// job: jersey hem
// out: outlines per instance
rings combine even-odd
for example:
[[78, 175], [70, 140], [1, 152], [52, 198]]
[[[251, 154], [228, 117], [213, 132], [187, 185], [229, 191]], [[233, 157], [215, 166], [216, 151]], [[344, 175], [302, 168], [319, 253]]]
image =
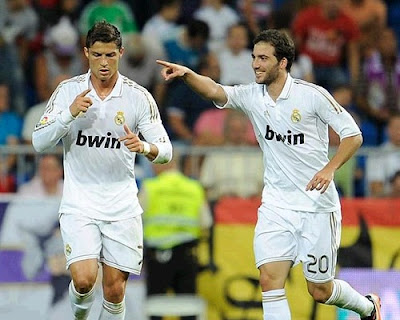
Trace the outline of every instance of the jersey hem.
[[326, 279], [320, 280], [313, 279], [306, 276], [304, 276], [307, 281], [314, 283], [318, 283], [318, 284], [330, 282], [330, 281], [334, 280], [334, 276], [332, 276]]
[[328, 208], [321, 209], [317, 210], [314, 208], [310, 208], [295, 206], [288, 206], [280, 205], [274, 202], [275, 203], [273, 203], [263, 200], [261, 204], [267, 206], [271, 207], [272, 206], [277, 208], [290, 210], [293, 211], [299, 211], [313, 213], [317, 214], [320, 213], [328, 213], [336, 211], [341, 210], [341, 206], [340, 205]]
[[294, 264], [295, 258], [296, 257], [290, 256], [282, 256], [284, 257], [279, 257], [269, 258], [263, 259], [258, 262], [256, 262], [256, 267], [258, 268], [262, 265], [266, 264], [267, 263], [273, 262], [288, 261], [292, 261]]
[[82, 216], [82, 215], [90, 219], [98, 220], [103, 221], [120, 221], [129, 219], [134, 218], [143, 214], [143, 211], [142, 211], [138, 213], [134, 213], [127, 216], [123, 216], [121, 217], [117, 216], [113, 217], [95, 216], [87, 214], [82, 214], [83, 211], [66, 211], [64, 210], [59, 212], [59, 218], [64, 214], [77, 215]]
[[85, 260], [94, 259], [99, 260], [99, 257], [100, 256], [91, 254], [92, 255], [84, 255], [67, 260], [66, 265], [66, 266], [67, 271], [72, 263], [73, 265], [73, 263]]
[[141, 267], [140, 269], [136, 269], [126, 266], [122, 266], [115, 263], [109, 261], [104, 258], [101, 258], [100, 261], [101, 262], [109, 266], [125, 272], [131, 273], [136, 275], [140, 275], [141, 273]]

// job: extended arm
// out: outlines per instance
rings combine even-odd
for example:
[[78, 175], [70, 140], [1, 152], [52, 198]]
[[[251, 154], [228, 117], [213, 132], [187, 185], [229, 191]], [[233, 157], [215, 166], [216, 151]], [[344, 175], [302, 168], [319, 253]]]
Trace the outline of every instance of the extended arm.
[[157, 63], [163, 66], [162, 75], [165, 80], [171, 80], [175, 78], [182, 78], [189, 87], [198, 94], [204, 98], [208, 100], [212, 100], [219, 105], [223, 105], [227, 103], [227, 97], [224, 91], [221, 86], [209, 77], [203, 76], [184, 66], [176, 64], [161, 60], [157, 60]]

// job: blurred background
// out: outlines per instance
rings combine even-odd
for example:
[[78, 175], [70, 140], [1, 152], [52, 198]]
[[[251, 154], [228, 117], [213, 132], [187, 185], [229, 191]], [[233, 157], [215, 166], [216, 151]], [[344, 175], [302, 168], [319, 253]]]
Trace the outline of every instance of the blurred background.
[[[156, 290], [149, 284], [160, 278], [178, 277], [173, 254], [191, 257], [187, 266], [179, 275], [193, 279], [193, 293], [205, 300], [208, 320], [246, 320], [262, 318], [261, 295], [252, 250], [253, 232], [263, 184], [263, 167], [261, 154], [247, 117], [238, 112], [217, 110], [211, 103], [200, 98], [179, 81], [164, 83], [155, 60], [162, 59], [186, 65], [200, 73], [228, 85], [251, 83], [254, 77], [251, 67], [252, 38], [261, 30], [268, 28], [284, 29], [295, 40], [297, 55], [291, 71], [292, 76], [324, 86], [355, 118], [363, 133], [364, 143], [359, 152], [336, 173], [335, 180], [342, 202], [343, 226], [337, 276], [346, 280], [364, 295], [373, 290], [382, 296], [384, 319], [400, 319], [400, 57], [398, 45], [400, 33], [400, 2], [395, 0], [115, 0], [0, 0], [0, 319], [62, 320], [71, 318], [67, 289], [70, 280], [64, 266], [63, 246], [58, 230], [58, 208], [63, 184], [62, 147], [58, 146], [45, 155], [36, 154], [31, 145], [31, 135], [53, 91], [61, 81], [88, 71], [82, 48], [86, 33], [95, 21], [104, 19], [117, 25], [123, 34], [125, 53], [121, 61], [120, 72], [148, 89], [156, 99], [164, 123], [173, 142], [176, 160], [172, 169], [180, 179], [189, 178], [197, 184], [195, 195], [198, 199], [198, 226], [192, 243], [172, 243], [167, 247], [160, 247], [152, 241], [152, 226], [144, 213], [146, 257], [142, 275], [130, 278], [127, 291], [127, 319], [146, 319], [145, 312], [148, 295]], [[301, 268], [295, 267], [286, 286], [293, 320], [357, 320], [355, 314], [313, 303], [307, 293]], [[165, 173], [153, 166], [143, 157], [136, 157], [136, 176], [142, 203], [150, 208], [148, 182], [164, 177]], [[336, 134], [330, 130], [330, 148], [332, 154], [339, 142]], [[97, 319], [100, 308], [101, 289], [96, 303], [90, 319]], [[173, 233], [179, 224], [171, 220], [168, 232]], [[165, 265], [165, 274], [152, 272]], [[169, 292], [174, 289], [173, 281], [164, 288]]]

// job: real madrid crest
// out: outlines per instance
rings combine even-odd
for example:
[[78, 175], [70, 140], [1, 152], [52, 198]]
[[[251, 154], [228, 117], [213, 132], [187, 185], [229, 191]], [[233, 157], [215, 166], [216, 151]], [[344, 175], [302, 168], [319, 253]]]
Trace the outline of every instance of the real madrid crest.
[[120, 111], [119, 110], [114, 118], [115, 124], [119, 125], [123, 125], [125, 122], [124, 112]]
[[298, 109], [293, 109], [291, 117], [292, 122], [296, 123], [300, 121], [301, 119], [301, 115]]

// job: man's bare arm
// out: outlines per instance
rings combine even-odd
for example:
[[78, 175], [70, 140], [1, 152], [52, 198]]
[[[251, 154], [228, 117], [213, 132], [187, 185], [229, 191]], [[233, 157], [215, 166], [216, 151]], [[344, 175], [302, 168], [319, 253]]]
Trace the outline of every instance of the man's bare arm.
[[204, 98], [213, 101], [219, 105], [224, 105], [227, 101], [227, 97], [224, 91], [220, 85], [210, 78], [199, 74], [195, 72], [187, 67], [180, 65], [161, 60], [157, 60], [157, 63], [163, 66], [163, 68], [161, 72], [164, 79], [167, 81], [177, 78], [182, 78], [185, 82], [191, 89]]

